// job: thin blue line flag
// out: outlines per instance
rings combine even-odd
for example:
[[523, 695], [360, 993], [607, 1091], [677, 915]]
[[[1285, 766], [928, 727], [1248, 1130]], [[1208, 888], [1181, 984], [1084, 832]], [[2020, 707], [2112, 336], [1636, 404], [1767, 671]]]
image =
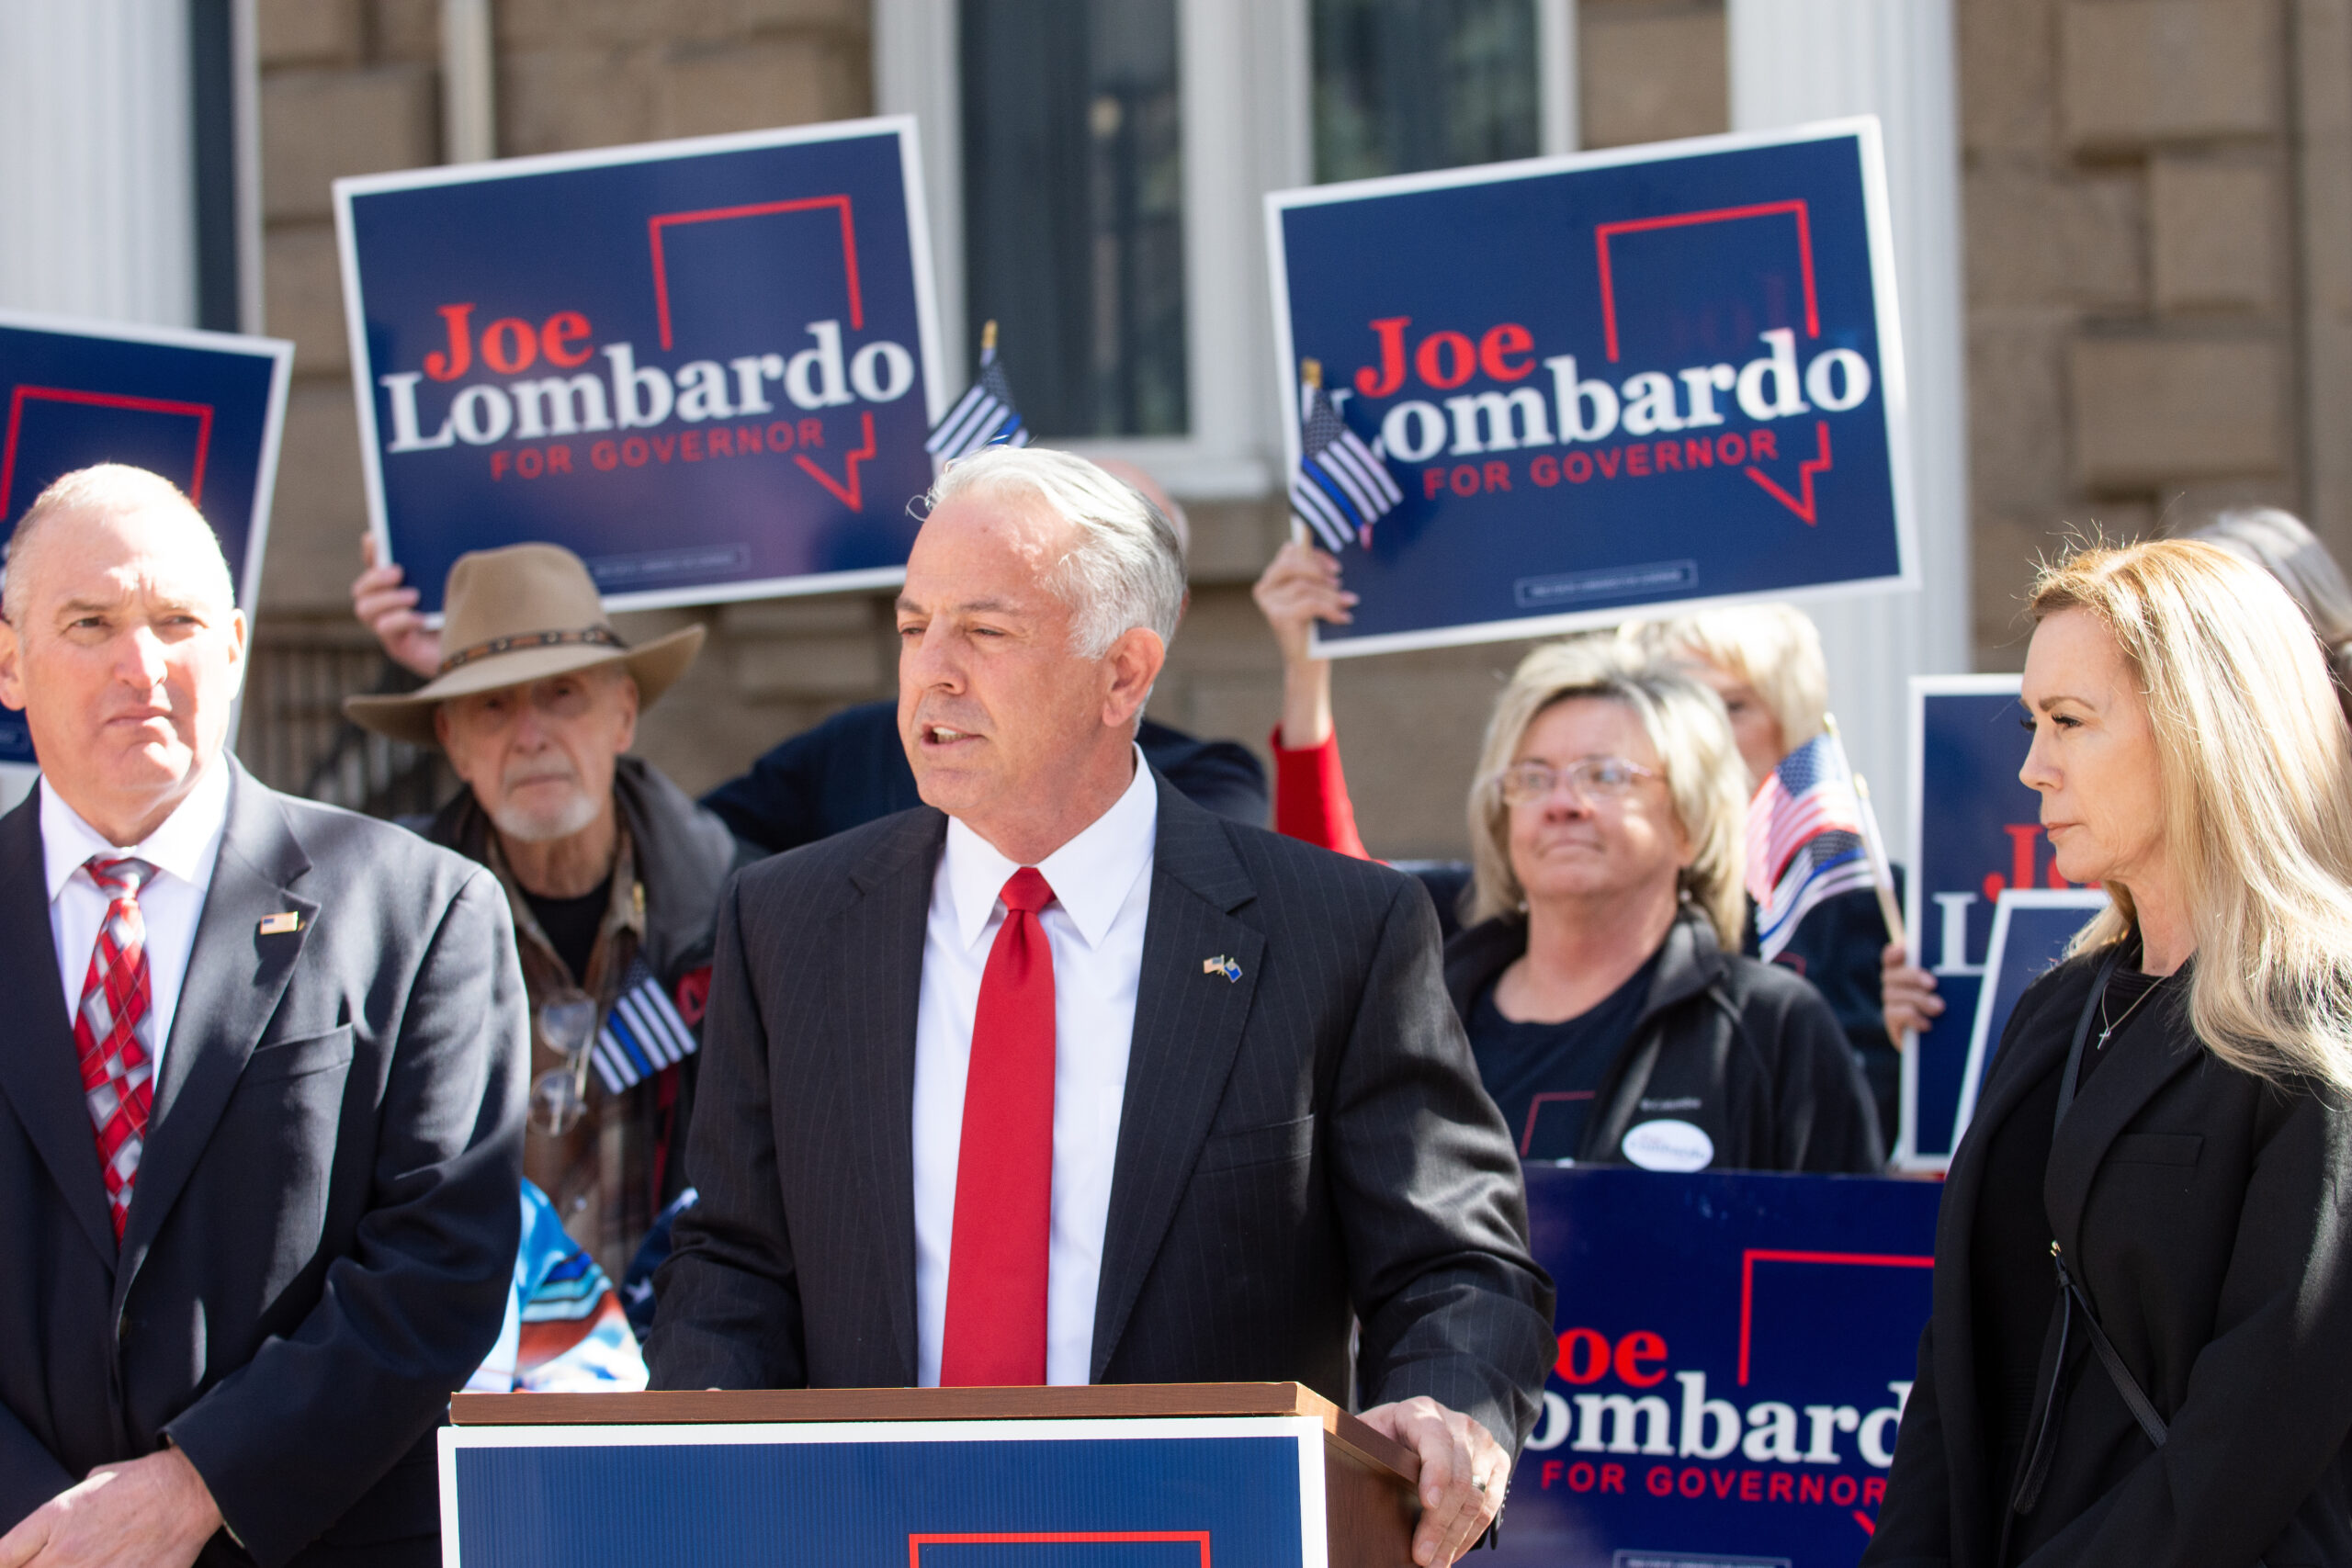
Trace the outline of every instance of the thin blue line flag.
[[639, 956], [631, 961], [620, 993], [611, 1008], [592, 1052], [592, 1060], [607, 1092], [618, 1094], [654, 1073], [695, 1053], [698, 1043], [665, 989]]
[[1032, 435], [1015, 407], [1008, 376], [997, 360], [996, 324], [992, 320], [984, 326], [978, 377], [954, 406], [931, 431], [925, 449], [944, 462], [952, 462], [994, 446], [1024, 446]]
[[1382, 457], [1349, 428], [1321, 384], [1319, 367], [1309, 361], [1304, 389], [1306, 407], [1301, 443], [1302, 458], [1289, 486], [1292, 511], [1335, 554], [1352, 542], [1369, 550], [1373, 524], [1400, 504], [1404, 496]]

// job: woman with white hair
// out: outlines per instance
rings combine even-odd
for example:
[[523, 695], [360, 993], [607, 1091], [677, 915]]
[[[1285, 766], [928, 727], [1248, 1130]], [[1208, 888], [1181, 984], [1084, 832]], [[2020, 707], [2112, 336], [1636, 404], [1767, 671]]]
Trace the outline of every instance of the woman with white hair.
[[[1446, 945], [1446, 981], [1488, 1091], [1501, 1109], [1523, 1160], [1633, 1164], [1673, 1171], [1709, 1168], [1876, 1173], [1883, 1160], [1878, 1118], [1832, 1014], [1805, 981], [1736, 952], [1747, 912], [1741, 877], [1747, 779], [1721, 703], [1694, 679], [1605, 634], [1542, 646], [1527, 657], [1496, 703], [1467, 805], [1474, 866], [1467, 928]], [[1278, 755], [1278, 823], [1286, 832], [1361, 856], [1329, 717], [1326, 672], [1319, 738], [1294, 728], [1315, 715], [1286, 710]], [[1304, 570], [1261, 581], [1259, 599], [1286, 651], [1305, 645], [1306, 620], [1345, 608], [1310, 556], [1290, 556]], [[1314, 699], [1318, 685], [1295, 682], [1291, 694]]]
[[2078, 554], [2044, 571], [2030, 603], [2036, 622], [2022, 687], [2031, 740], [2019, 778], [2037, 792], [2060, 874], [2113, 896], [2063, 963], [2030, 987], [2015, 1009], [1944, 1188], [1936, 1247], [1933, 1309], [1866, 1566], [2352, 1564], [2352, 743], [2320, 648], [2287, 594], [2258, 569], [2200, 542], [2165, 541]]
[[[1826, 724], [1827, 672], [1818, 630], [1807, 614], [1791, 604], [1764, 604], [1708, 610], [1675, 618], [1629, 624], [1620, 633], [1635, 646], [1688, 670], [1723, 700], [1754, 791], [1783, 759], [1824, 732]], [[1830, 1005], [1871, 1087], [1883, 1128], [1892, 1134], [1898, 1122], [1901, 1058], [1883, 1013], [1882, 966], [1890, 938], [1875, 891], [1863, 887], [1829, 897], [1806, 912], [1773, 959], [1809, 980]], [[1757, 953], [1752, 922], [1745, 952]]]
[[1520, 664], [1491, 716], [1468, 807], [1474, 872], [1469, 926], [1447, 946], [1446, 980], [1487, 1083], [1527, 1158], [1561, 1158], [1679, 1170], [1707, 1168], [1876, 1173], [1883, 1163], [1880, 1127], [1869, 1094], [1828, 1007], [1803, 979], [1736, 952], [1747, 911], [1742, 878], [1746, 778], [1719, 701], [1688, 675], [1634, 654], [1603, 635], [1539, 647]]

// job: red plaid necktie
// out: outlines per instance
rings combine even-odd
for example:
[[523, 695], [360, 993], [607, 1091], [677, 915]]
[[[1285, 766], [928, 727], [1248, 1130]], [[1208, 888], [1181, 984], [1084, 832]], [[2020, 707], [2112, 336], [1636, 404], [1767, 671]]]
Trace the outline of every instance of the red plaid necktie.
[[1056, 896], [1037, 870], [1024, 866], [1009, 879], [1001, 896], [1007, 910], [985, 967], [975, 1015], [964, 1105], [940, 1379], [943, 1386], [1037, 1386], [1046, 1382], [1053, 1138], [1056, 1021], [1052, 953], [1038, 914]]
[[152, 1066], [135, 1031], [151, 1009], [151, 987], [143, 923], [137, 895], [157, 872], [155, 866], [136, 858], [93, 859], [85, 863], [86, 872], [109, 901], [86, 974], [74, 1022], [83, 1084], [107, 1190], [114, 1230], [119, 1242], [123, 1234], [152, 1103]]

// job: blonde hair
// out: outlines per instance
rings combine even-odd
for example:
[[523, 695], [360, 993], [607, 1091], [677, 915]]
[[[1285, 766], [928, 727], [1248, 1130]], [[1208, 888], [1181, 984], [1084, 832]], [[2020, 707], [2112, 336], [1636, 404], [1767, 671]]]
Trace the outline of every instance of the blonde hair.
[[1784, 603], [1724, 607], [1666, 620], [1629, 623], [1619, 635], [1656, 659], [1695, 659], [1724, 671], [1757, 693], [1780, 727], [1784, 752], [1793, 750], [1824, 731], [1827, 694], [1826, 661], [1817, 627], [1802, 610]]
[[[2037, 622], [2079, 608], [2106, 626], [2138, 680], [2157, 749], [2165, 850], [2179, 879], [2196, 942], [2188, 1017], [2201, 1042], [2223, 1061], [2274, 1082], [2314, 1081], [2352, 1092], [2352, 742], [2322, 653], [2295, 604], [2267, 573], [2211, 544], [2157, 540], [2120, 548], [2086, 548], [2041, 571], [2028, 606]], [[2075, 938], [2072, 953], [2108, 948], [2130, 939], [2138, 924], [2129, 890], [2110, 886], [2113, 902]]]
[[1519, 910], [1525, 894], [1509, 858], [1509, 808], [1502, 799], [1499, 776], [1513, 761], [1529, 728], [1542, 714], [1564, 700], [1587, 696], [1619, 703], [1635, 714], [1663, 761], [1669, 797], [1694, 854], [1680, 874], [1680, 893], [1707, 917], [1722, 947], [1736, 949], [1746, 917], [1743, 873], [1747, 778], [1719, 697], [1688, 674], [1651, 659], [1606, 632], [1537, 647], [1522, 660], [1498, 700], [1488, 724], [1467, 807], [1474, 874], [1469, 918], [1474, 922]]

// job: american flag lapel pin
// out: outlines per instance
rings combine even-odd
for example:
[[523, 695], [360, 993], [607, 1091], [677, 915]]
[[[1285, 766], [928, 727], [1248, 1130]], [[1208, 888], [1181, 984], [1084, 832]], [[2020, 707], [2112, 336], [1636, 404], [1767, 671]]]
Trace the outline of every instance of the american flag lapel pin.
[[257, 934], [264, 936], [292, 933], [300, 931], [301, 917], [298, 911], [284, 911], [266, 917], [260, 920]]
[[1204, 960], [1203, 975], [1221, 975], [1230, 983], [1238, 982], [1243, 973], [1237, 960], [1224, 955], [1217, 955]]

